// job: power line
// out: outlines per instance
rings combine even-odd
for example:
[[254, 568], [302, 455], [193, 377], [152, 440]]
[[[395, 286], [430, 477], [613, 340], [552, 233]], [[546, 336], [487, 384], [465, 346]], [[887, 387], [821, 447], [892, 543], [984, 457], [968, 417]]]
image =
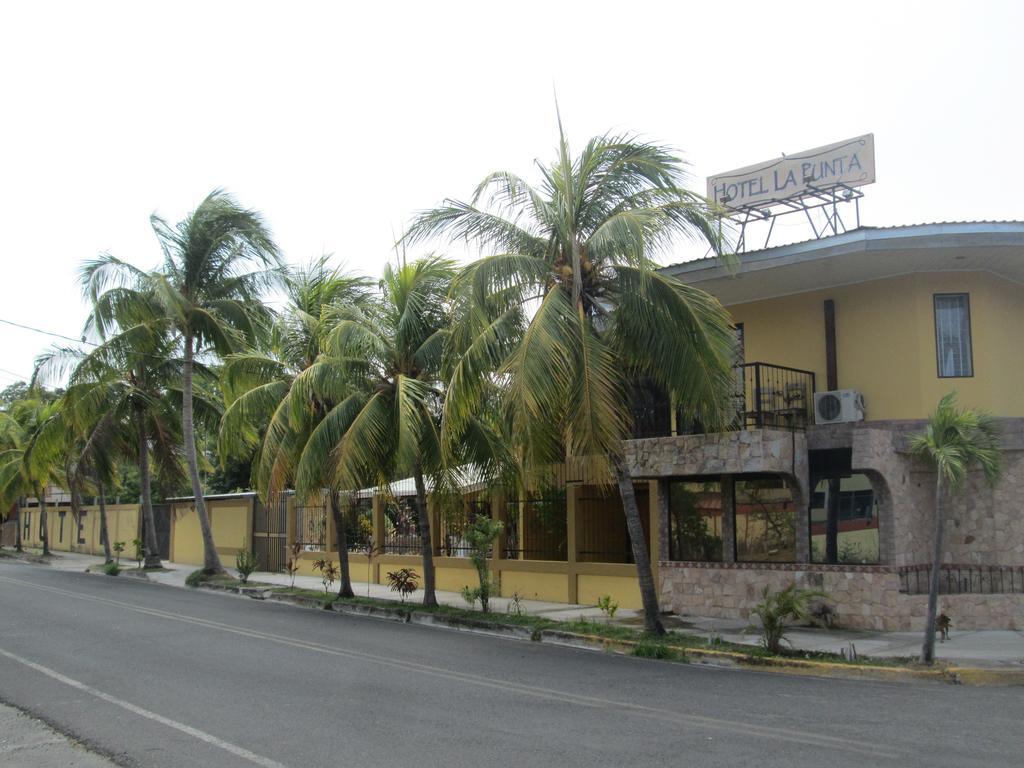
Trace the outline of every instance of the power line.
[[10, 376], [14, 377], [20, 380], [29, 381], [30, 377], [23, 376], [12, 371], [0, 367], [0, 373], [6, 374]]
[[9, 325], [53, 337], [59, 338], [77, 343], [86, 344], [93, 346], [100, 346], [97, 344], [80, 338], [76, 338], [30, 326], [0, 318], [0, 322]]

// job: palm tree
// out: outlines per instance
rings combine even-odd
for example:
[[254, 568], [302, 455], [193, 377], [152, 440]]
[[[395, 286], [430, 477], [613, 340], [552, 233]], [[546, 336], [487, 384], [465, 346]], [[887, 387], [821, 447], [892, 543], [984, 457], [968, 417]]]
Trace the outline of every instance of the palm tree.
[[418, 216], [405, 237], [411, 242], [442, 236], [473, 241], [487, 254], [464, 270], [456, 288], [476, 310], [462, 315], [469, 341], [453, 373], [444, 412], [445, 435], [458, 435], [477, 407], [487, 384], [500, 382], [507, 416], [527, 469], [572, 459], [589, 465], [596, 476], [616, 483], [623, 503], [649, 632], [663, 633], [648, 551], [630, 477], [623, 460], [623, 440], [630, 436], [632, 419], [628, 394], [632, 383], [649, 381], [711, 428], [728, 423], [734, 341], [728, 314], [712, 296], [657, 272], [653, 258], [681, 235], [708, 243], [720, 252], [721, 242], [706, 201], [683, 187], [687, 179], [683, 163], [666, 148], [627, 136], [594, 137], [574, 159], [559, 121], [558, 159], [540, 170], [543, 181], [535, 188], [511, 172], [492, 173], [482, 181], [469, 202], [451, 200]]
[[930, 664], [934, 661], [935, 633], [945, 517], [945, 502], [962, 488], [968, 472], [973, 467], [980, 468], [989, 482], [993, 483], [998, 479], [1001, 469], [1000, 430], [994, 418], [984, 412], [958, 407], [956, 392], [951, 392], [941, 399], [935, 411], [930, 417], [924, 433], [913, 438], [910, 446], [911, 452], [927, 461], [936, 472], [933, 548], [929, 585], [928, 608], [921, 657], [921, 663]]
[[[99, 330], [116, 320], [112, 309], [120, 304], [154, 302], [182, 353], [182, 440], [204, 547], [204, 572], [210, 574], [223, 572], [212, 534], [199, 473], [194, 414], [194, 372], [198, 359], [209, 353], [224, 355], [239, 350], [244, 340], [253, 339], [268, 313], [259, 299], [262, 292], [279, 280], [281, 265], [279, 252], [260, 214], [244, 208], [223, 191], [215, 190], [191, 213], [174, 227], [154, 214], [150, 220], [165, 257], [160, 271], [146, 273], [108, 255], [86, 266], [86, 276], [93, 305], [102, 309], [94, 315]], [[106, 292], [113, 292], [105, 302], [103, 297]]]
[[[364, 305], [368, 298], [368, 281], [328, 267], [326, 255], [286, 278], [287, 305], [274, 323], [269, 351], [253, 350], [228, 356], [224, 361], [222, 379], [227, 405], [219, 432], [219, 452], [223, 458], [256, 456], [253, 465], [253, 485], [269, 504], [295, 479], [294, 468], [312, 431], [336, 404], [321, 392], [306, 398], [292, 387], [297, 377], [316, 363], [330, 329], [329, 314], [343, 308]], [[347, 532], [339, 498], [341, 489], [326, 470], [320, 477], [310, 476], [307, 485], [295, 485], [300, 499], [320, 494], [327, 486], [326, 498], [335, 526], [341, 573], [339, 597], [353, 597], [348, 557]]]
[[30, 396], [13, 404], [9, 413], [0, 414], [3, 449], [0, 453], [0, 497], [7, 501], [32, 493], [37, 499], [40, 510], [40, 530], [44, 556], [50, 555], [47, 519], [46, 490], [50, 484], [61, 485], [66, 481], [62, 474], [64, 462], [63, 453], [52, 448], [55, 442], [50, 436], [58, 433], [53, 427], [53, 420], [58, 419], [60, 412], [50, 393], [35, 388]]
[[443, 396], [440, 376], [450, 321], [447, 296], [454, 271], [452, 263], [434, 256], [385, 268], [377, 300], [364, 306], [342, 306], [331, 312], [332, 327], [318, 361], [298, 376], [293, 387], [300, 398], [315, 398], [333, 404], [306, 439], [296, 469], [296, 487], [313, 487], [321, 480], [326, 467], [332, 479], [331, 488], [357, 489], [371, 483], [383, 484], [402, 476], [413, 475], [424, 574], [424, 605], [437, 605], [425, 476], [430, 475], [435, 489], [441, 485], [444, 473], [439, 436], [439, 419]]

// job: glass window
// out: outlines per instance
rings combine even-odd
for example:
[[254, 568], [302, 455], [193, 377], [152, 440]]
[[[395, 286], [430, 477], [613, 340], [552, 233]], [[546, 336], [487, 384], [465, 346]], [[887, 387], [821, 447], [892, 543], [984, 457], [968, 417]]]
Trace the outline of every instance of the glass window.
[[669, 484], [669, 559], [677, 561], [692, 561], [723, 562], [723, 543], [721, 487], [719, 482], [698, 482], [674, 481]]
[[973, 377], [973, 367], [970, 322], [969, 297], [965, 294], [935, 294], [934, 301], [935, 324], [938, 377]]
[[734, 484], [736, 556], [737, 562], [796, 562], [796, 510], [791, 489], [783, 478], [771, 477], [737, 479]]
[[[865, 564], [877, 564], [879, 560], [879, 542], [877, 502], [869, 479], [860, 473], [848, 477], [820, 480], [812, 496], [810, 515], [810, 527], [812, 563]], [[833, 492], [835, 496], [835, 543], [830, 551], [828, 517]]]

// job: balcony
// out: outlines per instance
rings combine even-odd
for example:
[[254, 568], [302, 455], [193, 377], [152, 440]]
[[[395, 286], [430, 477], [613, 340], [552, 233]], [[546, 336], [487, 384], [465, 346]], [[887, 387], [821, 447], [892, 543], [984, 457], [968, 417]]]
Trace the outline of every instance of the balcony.
[[[739, 365], [734, 370], [736, 388], [734, 398], [736, 417], [726, 431], [735, 431], [747, 429], [773, 429], [802, 430], [814, 421], [815, 372], [756, 362]], [[648, 438], [703, 434], [708, 432], [701, 423], [681, 408], [677, 409], [674, 420], [670, 404], [664, 396], [650, 387], [638, 386], [633, 391], [634, 438]]]

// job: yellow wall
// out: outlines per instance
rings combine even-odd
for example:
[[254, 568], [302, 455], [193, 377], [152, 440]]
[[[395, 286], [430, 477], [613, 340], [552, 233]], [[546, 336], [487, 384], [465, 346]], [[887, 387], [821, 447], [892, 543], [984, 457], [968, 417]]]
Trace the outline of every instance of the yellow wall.
[[600, 596], [611, 595], [620, 608], [638, 609], [642, 608], [638, 579], [634, 577], [613, 576], [581, 574], [578, 577], [578, 602], [582, 604], [596, 604]]
[[569, 602], [569, 591], [568, 578], [566, 574], [547, 572], [539, 572], [517, 571], [502, 569], [500, 581], [502, 597], [510, 597], [515, 592], [525, 599], [559, 602]]
[[[745, 360], [815, 371], [817, 390], [826, 390], [824, 318], [823, 301], [833, 299], [836, 307], [838, 387], [857, 389], [865, 396], [868, 420], [925, 418], [944, 394], [956, 389], [963, 405], [982, 408], [1002, 416], [1024, 416], [1024, 389], [1018, 385], [1024, 375], [1024, 355], [1016, 354], [1018, 329], [1024, 322], [1024, 290], [989, 273], [951, 272], [914, 274], [730, 306], [734, 321], [744, 325]], [[934, 293], [969, 293], [974, 370], [973, 378], [939, 378], [937, 374], [933, 300]]]
[[[252, 517], [250, 499], [212, 499], [206, 501], [214, 541], [219, 555], [230, 560], [225, 565], [233, 565], [233, 558], [241, 548], [251, 548]], [[171, 558], [173, 562], [187, 564], [202, 565], [204, 559], [202, 538], [197, 514], [191, 502], [175, 504], [172, 517], [172, 531]]]
[[[78, 544], [79, 532], [69, 506], [58, 506], [47, 505], [47, 527], [51, 551], [70, 551], [98, 555], [102, 555], [104, 551], [100, 536], [99, 506], [82, 506], [80, 538], [84, 540], [84, 544]], [[134, 551], [132, 541], [139, 536], [139, 508], [137, 504], [108, 504], [106, 508], [110, 542], [125, 542], [125, 549], [121, 556], [130, 560]], [[42, 547], [39, 531], [40, 510], [36, 508], [25, 508], [21, 514], [30, 516], [30, 532], [23, 540], [25, 546]], [[63, 524], [63, 537], [61, 533], [61, 512], [65, 513]]]

